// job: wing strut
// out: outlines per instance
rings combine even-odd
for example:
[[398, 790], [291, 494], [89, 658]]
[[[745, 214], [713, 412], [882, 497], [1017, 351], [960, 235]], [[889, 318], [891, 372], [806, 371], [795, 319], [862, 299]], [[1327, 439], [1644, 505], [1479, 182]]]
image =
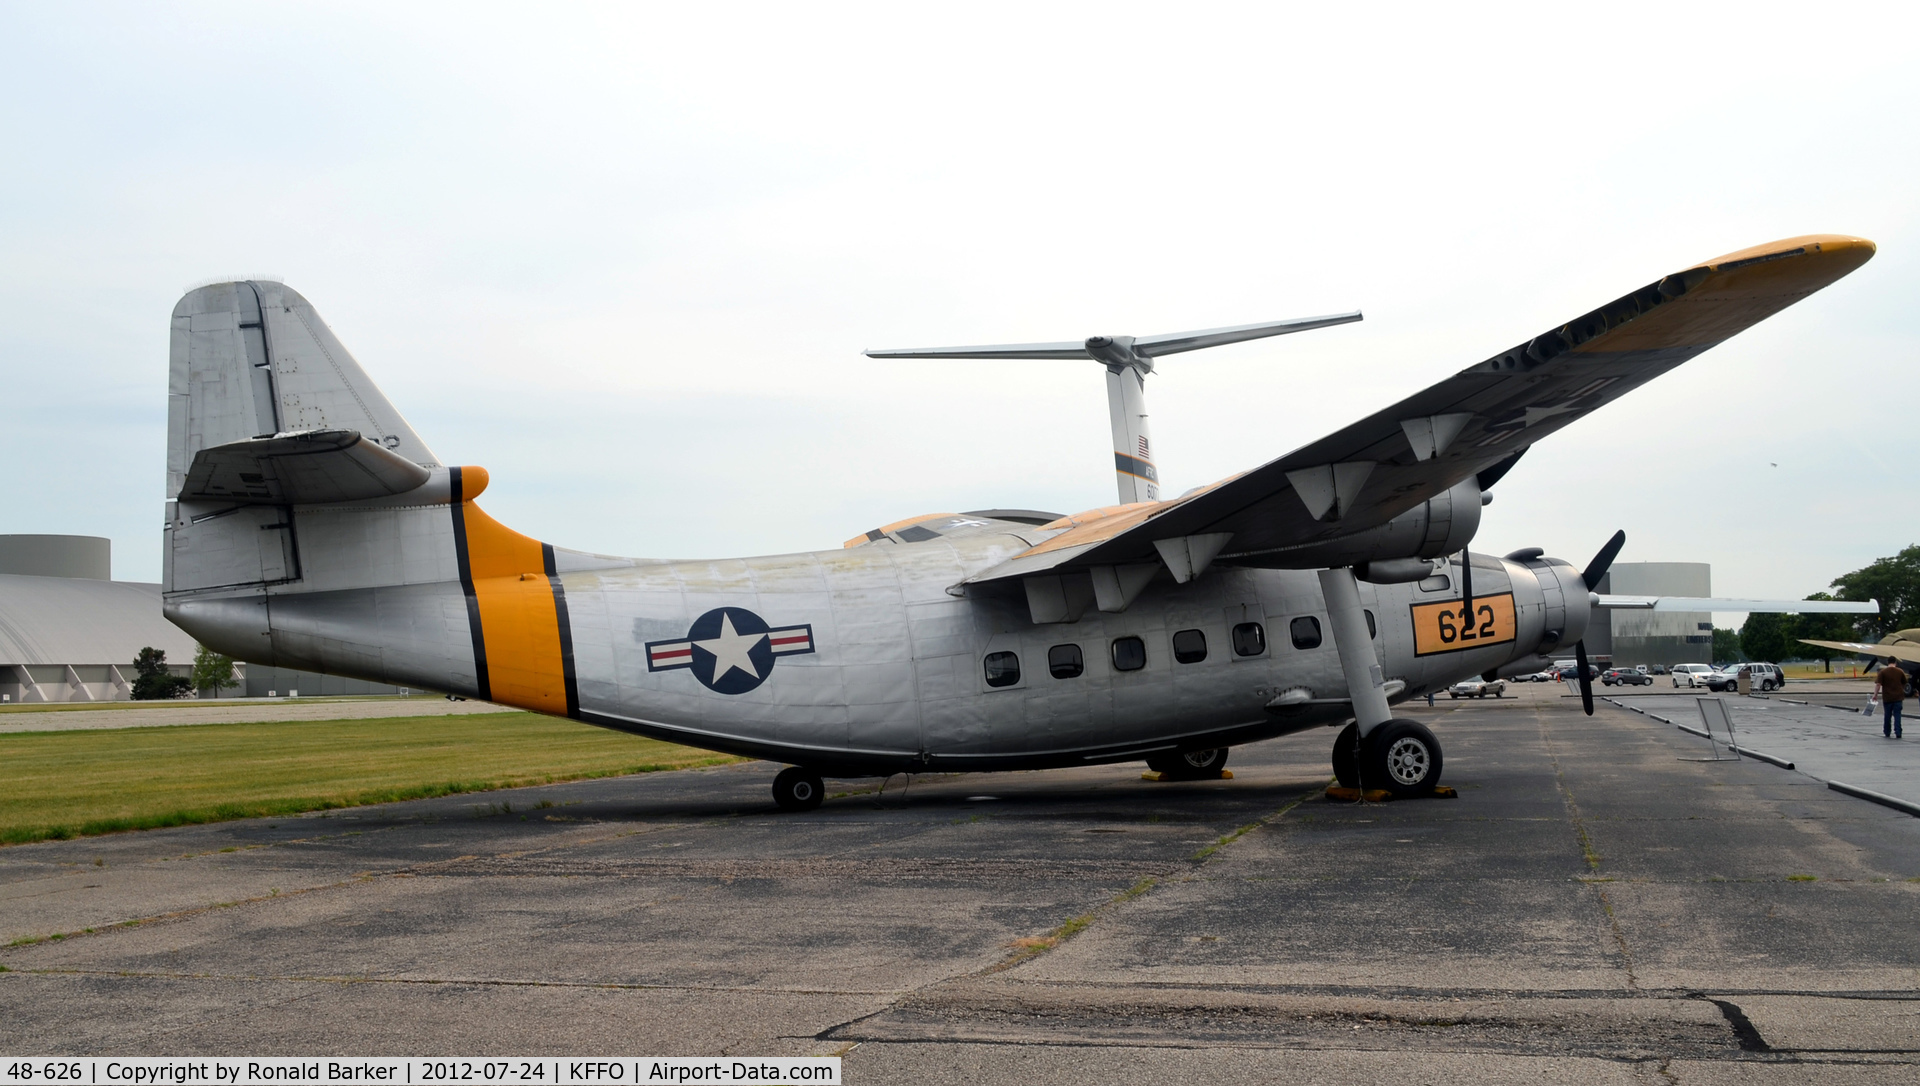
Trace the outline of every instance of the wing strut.
[[1153, 459], [1143, 393], [1145, 376], [1153, 371], [1153, 359], [1161, 356], [1358, 321], [1363, 315], [1357, 312], [1143, 337], [1098, 335], [1078, 342], [991, 345], [970, 347], [867, 350], [868, 357], [919, 359], [1089, 359], [1104, 363], [1107, 369], [1107, 393], [1120, 504], [1160, 500], [1159, 481]]

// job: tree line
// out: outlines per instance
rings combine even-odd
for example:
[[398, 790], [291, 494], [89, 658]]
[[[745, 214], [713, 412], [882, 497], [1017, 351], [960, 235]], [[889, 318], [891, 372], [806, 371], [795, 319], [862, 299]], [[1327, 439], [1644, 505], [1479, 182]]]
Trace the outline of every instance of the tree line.
[[[1807, 658], [1825, 661], [1855, 655], [1843, 651], [1802, 644], [1801, 638], [1872, 642], [1898, 630], [1920, 627], [1920, 543], [1834, 579], [1829, 585], [1835, 592], [1815, 592], [1804, 598], [1812, 600], [1880, 601], [1881, 613], [1876, 615], [1751, 613], [1737, 635], [1738, 652], [1751, 660], [1776, 661], [1789, 658]], [[1723, 633], [1727, 642], [1734, 642], [1733, 631], [1715, 630], [1715, 659], [1722, 659]]]

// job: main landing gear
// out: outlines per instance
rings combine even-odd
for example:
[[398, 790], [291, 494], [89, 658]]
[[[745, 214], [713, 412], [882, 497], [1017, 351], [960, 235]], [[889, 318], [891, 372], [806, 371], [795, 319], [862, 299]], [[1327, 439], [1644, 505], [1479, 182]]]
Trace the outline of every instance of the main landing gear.
[[782, 810], [793, 811], [811, 810], [821, 806], [825, 794], [823, 781], [820, 775], [812, 770], [797, 766], [784, 769], [776, 777], [773, 783], [773, 794], [775, 802]]
[[1188, 780], [1211, 779], [1220, 777], [1229, 753], [1228, 747], [1174, 754], [1156, 755], [1145, 759], [1149, 769], [1162, 775], [1165, 780]]
[[1417, 721], [1393, 719], [1376, 727], [1363, 739], [1359, 736], [1357, 724], [1349, 723], [1339, 734], [1333, 749], [1332, 764], [1339, 786], [1347, 788], [1384, 789], [1400, 797], [1431, 792], [1440, 780], [1443, 764], [1441, 747], [1431, 731]]

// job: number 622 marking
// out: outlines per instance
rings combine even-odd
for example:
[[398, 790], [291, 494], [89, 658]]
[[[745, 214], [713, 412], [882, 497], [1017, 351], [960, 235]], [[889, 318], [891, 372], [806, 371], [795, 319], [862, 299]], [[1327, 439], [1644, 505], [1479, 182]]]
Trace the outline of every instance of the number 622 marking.
[[1517, 633], [1513, 594], [1509, 593], [1473, 598], [1471, 619], [1464, 614], [1463, 601], [1458, 599], [1415, 605], [1411, 607], [1416, 656], [1462, 651], [1514, 641]]

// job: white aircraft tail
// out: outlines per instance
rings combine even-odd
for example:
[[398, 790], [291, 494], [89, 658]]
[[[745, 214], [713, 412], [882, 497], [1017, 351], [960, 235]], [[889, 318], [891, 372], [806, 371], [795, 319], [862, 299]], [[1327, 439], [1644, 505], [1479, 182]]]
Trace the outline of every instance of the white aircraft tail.
[[428, 469], [439, 466], [436, 457], [373, 383], [304, 297], [283, 284], [266, 280], [215, 284], [191, 291], [180, 300], [172, 315], [169, 402], [168, 497], [179, 494], [192, 459], [204, 449], [281, 434], [330, 429], [355, 431], [381, 447]]
[[1287, 320], [1144, 337], [1096, 336], [1077, 342], [1014, 344], [968, 347], [866, 350], [869, 357], [923, 359], [1092, 359], [1106, 365], [1110, 423], [1120, 504], [1160, 500], [1161, 495], [1144, 402], [1144, 381], [1156, 357], [1358, 321], [1363, 315], [1357, 311], [1345, 314]]
[[459, 693], [569, 716], [578, 709], [560, 572], [630, 563], [559, 550], [504, 527], [472, 503], [488, 482], [483, 468], [443, 466], [304, 299], [282, 283], [249, 281], [215, 284], [188, 292], [175, 309], [172, 324], [164, 594], [166, 615], [203, 644], [242, 660]]

